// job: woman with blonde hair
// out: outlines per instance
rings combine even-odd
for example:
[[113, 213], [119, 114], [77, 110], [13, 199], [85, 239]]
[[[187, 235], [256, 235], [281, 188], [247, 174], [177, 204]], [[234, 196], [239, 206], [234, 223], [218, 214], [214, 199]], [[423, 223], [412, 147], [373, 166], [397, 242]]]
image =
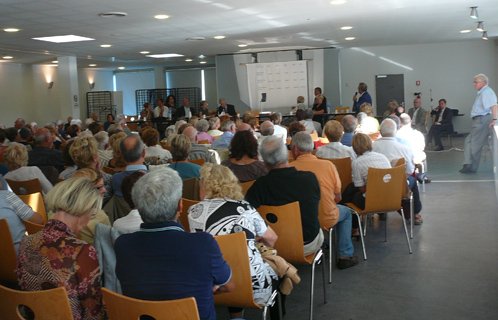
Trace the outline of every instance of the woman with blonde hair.
[[105, 307], [102, 302], [102, 298], [100, 282], [100, 270], [97, 252], [93, 246], [77, 238], [77, 234], [87, 225], [94, 213], [102, 208], [102, 197], [90, 180], [82, 178], [71, 178], [58, 184], [47, 194], [45, 201], [49, 208], [55, 213], [54, 218], [50, 220], [41, 231], [23, 239], [20, 246], [16, 272], [22, 291], [38, 291], [58, 287], [65, 287], [74, 319], [107, 319]]
[[[205, 197], [203, 201], [190, 207], [188, 211], [188, 218], [191, 232], [199, 232], [204, 231], [214, 235], [224, 235], [242, 231], [246, 233], [247, 247], [251, 269], [251, 277], [253, 284], [253, 294], [255, 302], [261, 305], [267, 301], [272, 292], [272, 287], [276, 285], [278, 277], [274, 270], [263, 260], [259, 251], [256, 247], [256, 242], [261, 242], [270, 247], [273, 246], [278, 237], [272, 229], [265, 222], [257, 211], [247, 202], [243, 200], [242, 188], [232, 171], [224, 166], [207, 163], [201, 169], [201, 198]], [[230, 318], [240, 318], [242, 309], [229, 307]], [[276, 310], [272, 307], [271, 311], [273, 320], [273, 314]]]
[[16, 181], [23, 181], [35, 179], [38, 179], [42, 188], [43, 195], [49, 192], [53, 187], [53, 186], [38, 167], [34, 166], [28, 166], [28, 153], [25, 147], [20, 144], [15, 144], [7, 148], [4, 152], [4, 159], [10, 171], [3, 177], [6, 179]]
[[360, 113], [362, 112], [366, 114], [368, 116], [359, 121], [358, 122], [361, 129], [360, 133], [361, 132], [366, 134], [378, 132], [380, 131], [380, 127], [379, 123], [377, 119], [373, 117], [373, 107], [368, 103], [363, 103], [360, 107]]

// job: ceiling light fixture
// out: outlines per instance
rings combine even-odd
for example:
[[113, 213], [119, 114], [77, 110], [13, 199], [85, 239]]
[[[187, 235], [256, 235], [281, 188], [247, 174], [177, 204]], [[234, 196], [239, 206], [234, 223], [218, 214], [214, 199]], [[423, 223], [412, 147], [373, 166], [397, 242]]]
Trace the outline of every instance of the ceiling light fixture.
[[249, 45], [245, 44], [239, 44], [238, 47], [246, 47]]
[[478, 19], [478, 17], [477, 6], [473, 6], [475, 7], [470, 7], [471, 9], [470, 17], [474, 19]]
[[483, 21], [479, 21], [477, 25], [477, 31], [482, 32], [484, 32], [483, 23]]
[[200, 61], [200, 64], [206, 64], [208, 62], [204, 61]]
[[14, 33], [12, 32], [17, 32], [20, 30], [16, 28], [6, 28], [2, 30], [6, 31], [4, 32], [9, 32]]
[[349, 41], [354, 40], [355, 40], [355, 37], [346, 37], [345, 40]]
[[488, 38], [487, 31], [483, 31], [482, 38], [484, 40], [488, 40]]
[[147, 51], [141, 51], [140, 54], [148, 54], [151, 52]]
[[101, 17], [126, 17], [127, 15], [127, 13], [123, 12], [107, 12], [103, 13], [99, 13], [98, 15]]
[[108, 48], [112, 46], [113, 45], [107, 44], [103, 44], [99, 46], [103, 48]]
[[124, 70], [126, 68], [123, 66], [121, 66], [116, 69], [120, 70]]
[[167, 19], [171, 16], [167, 15], [164, 15], [162, 14], [160, 15], [155, 15], [154, 18], [157, 19], [162, 20]]
[[330, 3], [330, 4], [335, 5], [340, 5], [346, 3], [346, 1], [344, 0], [332, 0]]
[[51, 60], [51, 63], [58, 64], [58, 61], [57, 60], [53, 60], [52, 62]]
[[4, 56], [1, 58], [8, 60], [13, 59], [13, 56]]
[[214, 39], [224, 39], [227, 37], [220, 35], [218, 36], [214, 36]]
[[192, 62], [193, 60], [189, 58], [185, 59], [186, 62]]
[[179, 57], [183, 57], [184, 55], [173, 53], [170, 53], [166, 54], [160, 54], [146, 55], [147, 57], [156, 58], [164, 58]]
[[465, 34], [465, 33], [469, 33], [472, 31], [469, 29], [464, 29], [466, 30], [461, 30], [460, 33]]
[[52, 80], [51, 82], [49, 82], [47, 83], [48, 87], [48, 89], [51, 89], [53, 87], [54, 83]]
[[95, 67], [98, 65], [96, 64], [89, 64], [90, 67]]
[[349, 30], [354, 28], [351, 26], [344, 26], [339, 29], [344, 30]]
[[75, 35], [65, 35], [63, 36], [42, 37], [32, 38], [32, 39], [41, 41], [45, 41], [55, 43], [66, 43], [71, 42], [88, 41], [92, 41], [96, 39], [85, 37], [83, 37]]

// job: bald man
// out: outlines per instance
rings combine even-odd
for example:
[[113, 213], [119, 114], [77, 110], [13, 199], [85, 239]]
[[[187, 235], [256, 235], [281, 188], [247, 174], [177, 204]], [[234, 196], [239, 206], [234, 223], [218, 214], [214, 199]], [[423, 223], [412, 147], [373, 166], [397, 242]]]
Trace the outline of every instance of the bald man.
[[192, 126], [188, 126], [188, 127], [184, 129], [183, 134], [187, 136], [191, 142], [191, 148], [190, 153], [187, 160], [205, 159], [205, 162], [214, 163], [213, 157], [207, 147], [201, 144], [198, 144], [196, 138], [198, 133], [196, 129]]
[[412, 128], [413, 128], [424, 133], [426, 133], [425, 123], [426, 117], [426, 110], [421, 107], [421, 99], [418, 97], [413, 101], [414, 107], [408, 110], [408, 114], [412, 120]]

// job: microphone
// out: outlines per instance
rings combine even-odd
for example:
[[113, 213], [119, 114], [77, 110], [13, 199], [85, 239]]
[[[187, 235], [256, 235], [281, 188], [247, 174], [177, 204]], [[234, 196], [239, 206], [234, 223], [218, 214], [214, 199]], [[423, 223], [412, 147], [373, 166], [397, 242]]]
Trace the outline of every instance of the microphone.
[[355, 96], [357, 96], [358, 92], [355, 92]]

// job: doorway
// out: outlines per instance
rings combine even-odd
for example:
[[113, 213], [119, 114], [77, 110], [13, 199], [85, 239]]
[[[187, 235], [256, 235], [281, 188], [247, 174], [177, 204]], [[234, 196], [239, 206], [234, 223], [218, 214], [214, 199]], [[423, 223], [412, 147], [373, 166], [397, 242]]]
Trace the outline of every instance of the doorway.
[[400, 106], [405, 106], [404, 99], [404, 74], [396, 74], [392, 75], [376, 75], [376, 113], [378, 116], [383, 115], [386, 110], [387, 110], [387, 106], [392, 100], [396, 100]]

